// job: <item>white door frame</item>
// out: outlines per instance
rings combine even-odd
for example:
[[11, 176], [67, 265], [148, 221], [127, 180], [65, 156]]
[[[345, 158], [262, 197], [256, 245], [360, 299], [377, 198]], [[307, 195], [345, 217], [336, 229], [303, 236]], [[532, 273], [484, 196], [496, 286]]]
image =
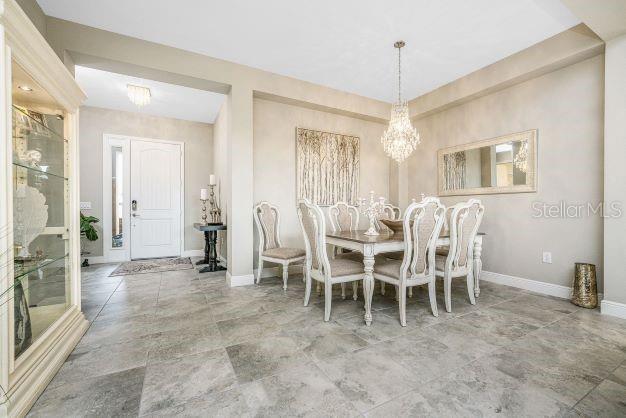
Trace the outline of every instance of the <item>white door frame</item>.
[[[184, 252], [185, 199], [185, 182], [184, 178], [185, 166], [185, 153], [184, 142], [180, 141], [166, 140], [105, 133], [103, 137], [103, 176], [102, 200], [103, 210], [102, 220], [103, 232], [102, 236], [103, 242], [103, 262], [119, 262], [131, 260], [131, 246], [132, 232], [130, 226], [130, 178], [131, 174], [130, 149], [132, 141], [137, 141], [172, 144], [180, 146], [180, 177], [181, 181], [180, 190], [180, 247], [181, 257]], [[124, 175], [123, 192], [123, 198], [124, 206], [122, 227], [125, 235], [122, 248], [112, 248], [112, 241], [111, 206], [112, 194], [111, 179], [112, 175], [111, 170], [112, 163], [111, 158], [111, 146], [122, 146]]]

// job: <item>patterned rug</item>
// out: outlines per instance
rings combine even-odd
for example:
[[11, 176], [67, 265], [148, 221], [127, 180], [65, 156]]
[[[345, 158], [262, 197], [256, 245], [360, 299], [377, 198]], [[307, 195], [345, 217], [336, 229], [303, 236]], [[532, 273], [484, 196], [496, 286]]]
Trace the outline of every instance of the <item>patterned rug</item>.
[[169, 271], [193, 269], [194, 267], [189, 257], [178, 257], [174, 258], [164, 258], [156, 259], [136, 260], [123, 263], [111, 273], [109, 277], [116, 276], [136, 274], [152, 273]]

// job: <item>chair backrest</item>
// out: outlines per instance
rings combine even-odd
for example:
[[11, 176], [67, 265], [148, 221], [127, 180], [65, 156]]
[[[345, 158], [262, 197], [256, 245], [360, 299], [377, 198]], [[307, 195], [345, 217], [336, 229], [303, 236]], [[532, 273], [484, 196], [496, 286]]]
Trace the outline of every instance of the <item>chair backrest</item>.
[[265, 201], [262, 201], [254, 207], [254, 217], [259, 235], [259, 251], [262, 252], [271, 249], [281, 247], [280, 236], [279, 231], [280, 219], [279, 208]]
[[298, 214], [300, 221], [304, 238], [307, 258], [307, 267], [319, 270], [330, 274], [330, 265], [326, 249], [326, 228], [324, 215], [320, 207], [313, 204], [307, 199], [302, 199], [298, 201]]
[[451, 208], [449, 221], [450, 231], [450, 247], [448, 257], [448, 263], [451, 259], [451, 268], [454, 270], [468, 267], [468, 260], [471, 261], [473, 251], [474, 241], [482, 220], [484, 211], [484, 207], [480, 201], [476, 199], [470, 199], [469, 201], [458, 204]]
[[329, 217], [331, 222], [331, 226], [334, 232], [339, 231], [349, 231], [358, 229], [359, 221], [359, 211], [357, 207], [349, 205], [344, 202], [337, 202], [336, 204], [329, 207]]
[[445, 208], [438, 198], [429, 197], [418, 203], [411, 203], [405, 212], [403, 219], [403, 227], [405, 239], [405, 249], [403, 261], [401, 267], [401, 274], [404, 273], [408, 277], [421, 275], [434, 274], [436, 242], [442, 229]]
[[401, 211], [400, 208], [391, 204], [388, 203], [384, 205], [384, 212], [386, 219], [395, 220], [399, 220], [401, 215]]

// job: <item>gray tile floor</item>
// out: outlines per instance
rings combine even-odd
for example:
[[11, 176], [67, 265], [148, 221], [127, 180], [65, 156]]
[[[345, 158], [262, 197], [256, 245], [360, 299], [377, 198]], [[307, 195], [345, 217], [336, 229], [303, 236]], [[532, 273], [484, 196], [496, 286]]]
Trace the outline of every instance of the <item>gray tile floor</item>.
[[29, 413], [31, 417], [108, 416], [403, 416], [626, 416], [626, 321], [603, 316], [596, 311], [583, 310], [565, 301], [484, 282], [476, 306], [468, 304], [462, 279], [454, 284], [453, 314], [444, 313], [443, 294], [439, 294], [439, 318], [431, 316], [426, 292], [421, 288], [408, 303], [408, 327], [400, 327], [392, 289], [383, 298], [377, 289], [373, 300], [374, 324], [365, 328], [362, 318], [362, 300], [334, 298], [331, 322], [323, 323], [323, 299], [314, 296], [309, 307], [302, 307], [303, 287], [300, 277], [292, 277], [285, 293], [278, 278], [265, 279], [261, 285], [228, 289], [223, 275], [198, 274], [196, 270], [108, 278], [114, 265], [100, 265], [83, 270], [83, 308], [92, 326]]

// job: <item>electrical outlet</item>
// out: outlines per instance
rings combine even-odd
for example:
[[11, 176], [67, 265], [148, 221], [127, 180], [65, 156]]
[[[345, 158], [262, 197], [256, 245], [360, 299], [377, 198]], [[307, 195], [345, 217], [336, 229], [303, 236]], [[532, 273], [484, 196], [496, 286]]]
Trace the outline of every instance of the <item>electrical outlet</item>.
[[83, 210], [90, 210], [92, 207], [91, 202], [80, 202], [80, 209]]
[[542, 262], [544, 263], [551, 264], [552, 262], [552, 256], [551, 252], [543, 252], [542, 258]]

